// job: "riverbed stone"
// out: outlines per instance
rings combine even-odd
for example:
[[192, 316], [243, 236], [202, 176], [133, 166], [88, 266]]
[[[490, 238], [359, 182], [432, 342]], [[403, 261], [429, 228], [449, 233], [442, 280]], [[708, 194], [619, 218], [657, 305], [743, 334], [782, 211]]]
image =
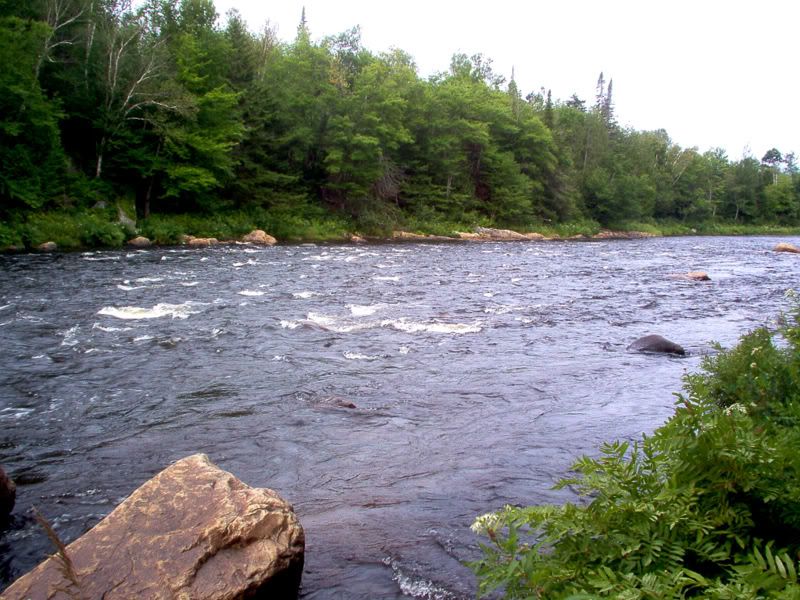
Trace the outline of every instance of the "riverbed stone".
[[252, 231], [244, 236], [243, 235], [242, 242], [254, 244], [271, 246], [277, 243], [277, 239], [262, 230], [257, 229]]
[[693, 281], [711, 281], [710, 276], [706, 272], [702, 271], [691, 271], [686, 273], [680, 274], [674, 274], [670, 275], [670, 278], [675, 279]]
[[522, 241], [530, 239], [526, 235], [512, 230], [480, 227], [476, 227], [474, 232], [485, 238], [494, 241]]
[[8, 477], [2, 467], [0, 467], [0, 522], [3, 522], [13, 510], [15, 504], [16, 494], [16, 486], [12, 479]]
[[193, 247], [207, 247], [219, 244], [219, 240], [216, 238], [205, 238], [190, 236], [186, 236], [185, 241], [186, 245]]
[[53, 252], [57, 251], [58, 247], [56, 243], [52, 241], [47, 241], [37, 246], [37, 250], [44, 252]]
[[427, 242], [448, 241], [453, 241], [454, 238], [444, 236], [423, 234], [419, 234], [403, 231], [394, 231], [392, 234], [392, 239], [398, 241], [423, 241]]
[[647, 335], [636, 340], [627, 347], [628, 351], [633, 351], [649, 353], [657, 353], [681, 355], [682, 356], [686, 354], [685, 350], [682, 346], [667, 339], [660, 335]]
[[149, 248], [152, 244], [151, 240], [146, 237], [142, 236], [138, 236], [131, 239], [127, 242], [128, 245], [137, 248]]
[[773, 250], [776, 252], [800, 253], [800, 248], [793, 244], [784, 242], [781, 242], [776, 245]]
[[[136, 598], [182, 600], [235, 600], [247, 598], [296, 598], [303, 566], [304, 533], [291, 505], [267, 488], [252, 488], [210, 462], [206, 455], [196, 454], [178, 461], [144, 484], [96, 526], [66, 548], [80, 589], [65, 580], [61, 563], [51, 557], [10, 586], [2, 596], [4, 600], [75, 597], [114, 600]], [[55, 591], [59, 587], [76, 593], [72, 594]]]

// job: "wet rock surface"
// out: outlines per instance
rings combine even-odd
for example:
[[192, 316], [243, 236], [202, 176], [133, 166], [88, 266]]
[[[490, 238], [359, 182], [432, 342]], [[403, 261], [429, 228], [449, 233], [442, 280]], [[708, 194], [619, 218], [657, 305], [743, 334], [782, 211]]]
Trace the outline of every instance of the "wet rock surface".
[[51, 557], [10, 586], [1, 596], [6, 600], [17, 599], [70, 597], [57, 589], [74, 591], [81, 598], [129, 599], [136, 598], [234, 599], [259, 597], [296, 598], [303, 566], [304, 532], [290, 505], [271, 490], [252, 488], [210, 462], [205, 455], [197, 454], [178, 461], [144, 484], [95, 527], [66, 548], [72, 564], [72, 577], [65, 572], [63, 561]]
[[785, 242], [781, 242], [776, 245], [773, 250], [776, 252], [800, 253], [800, 248], [793, 244]]
[[669, 354], [679, 355], [683, 356], [687, 353], [683, 347], [659, 335], [648, 335], [638, 339], [629, 345], [627, 349], [631, 351], [650, 353]]
[[262, 230], [254, 230], [242, 237], [242, 242], [260, 245], [271, 246], [277, 243], [277, 239]]
[[0, 522], [3, 522], [13, 510], [15, 504], [16, 494], [16, 487], [13, 481], [6, 474], [2, 467], [0, 467]]
[[151, 246], [153, 242], [146, 237], [142, 236], [138, 236], [131, 239], [127, 242], [128, 245], [137, 248], [147, 248]]

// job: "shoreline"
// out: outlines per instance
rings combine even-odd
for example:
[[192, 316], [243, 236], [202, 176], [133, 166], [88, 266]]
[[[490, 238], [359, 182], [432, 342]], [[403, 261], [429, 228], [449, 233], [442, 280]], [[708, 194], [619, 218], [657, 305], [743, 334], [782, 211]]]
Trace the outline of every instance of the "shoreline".
[[9, 246], [0, 250], [1, 254], [39, 254], [81, 252], [108, 250], [140, 250], [154, 248], [205, 248], [214, 246], [237, 245], [261, 246], [314, 244], [347, 245], [402, 243], [477, 243], [500, 242], [570, 242], [623, 241], [667, 237], [738, 237], [742, 236], [763, 237], [791, 237], [800, 235], [777, 228], [773, 231], [722, 232], [718, 231], [706, 232], [696, 230], [683, 233], [656, 233], [643, 231], [602, 229], [595, 234], [579, 233], [567, 236], [534, 232], [522, 233], [514, 230], [477, 227], [474, 232], [456, 231], [450, 236], [402, 230], [393, 231], [390, 236], [370, 236], [353, 233], [321, 239], [293, 237], [288, 239], [277, 239], [267, 234], [267, 240], [255, 241], [248, 238], [255, 232], [236, 238], [197, 237], [187, 234], [177, 243], [158, 243], [142, 236], [133, 237], [120, 246], [88, 246], [61, 248], [54, 242], [45, 242], [34, 247]]

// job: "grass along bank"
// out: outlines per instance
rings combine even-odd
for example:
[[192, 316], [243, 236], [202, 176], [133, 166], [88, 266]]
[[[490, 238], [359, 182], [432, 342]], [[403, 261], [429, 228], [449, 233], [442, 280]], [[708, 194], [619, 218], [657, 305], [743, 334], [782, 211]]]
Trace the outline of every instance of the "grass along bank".
[[[0, 224], [0, 248], [13, 251], [32, 250], [47, 242], [54, 242], [61, 251], [103, 248], [119, 248], [136, 235], [147, 237], [156, 245], [177, 245], [186, 236], [214, 238], [221, 240], [237, 240], [254, 229], [262, 229], [282, 242], [346, 242], [355, 234], [375, 239], [391, 239], [393, 231], [400, 230], [416, 234], [457, 238], [457, 232], [472, 232], [476, 227], [509, 228], [486, 218], [477, 218], [461, 222], [437, 218], [433, 215], [419, 216], [397, 214], [387, 215], [385, 220], [358, 221], [322, 210], [303, 213], [258, 209], [220, 212], [212, 214], [156, 214], [135, 224], [120, 219], [120, 211], [127, 216], [133, 213], [132, 206], [112, 205], [99, 208], [67, 211], [36, 212], [21, 216], [15, 216]], [[705, 235], [800, 235], [800, 228], [766, 224], [708, 223], [690, 224], [670, 221], [654, 222], [620, 222], [604, 229], [597, 221], [584, 220], [563, 223], [539, 222], [509, 227], [521, 233], [538, 233], [547, 238], [564, 239], [594, 236], [604, 230], [620, 232], [640, 232], [656, 236]]]

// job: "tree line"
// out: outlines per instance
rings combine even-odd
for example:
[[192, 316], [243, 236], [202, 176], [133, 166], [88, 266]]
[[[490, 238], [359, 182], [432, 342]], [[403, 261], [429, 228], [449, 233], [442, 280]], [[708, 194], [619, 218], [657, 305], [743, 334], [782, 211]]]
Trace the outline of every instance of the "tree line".
[[731, 160], [721, 148], [702, 152], [673, 143], [665, 130], [640, 131], [620, 126], [615, 116], [612, 82], [599, 75], [596, 98], [557, 100], [545, 88], [523, 96], [513, 76], [507, 82], [484, 55], [455, 54], [447, 71], [422, 79], [411, 57], [401, 49], [375, 54], [362, 46], [359, 27], [314, 41], [303, 13], [293, 42], [281, 42], [269, 25], [253, 33], [235, 9], [220, 20], [212, 0], [62, 0], [0, 1], [0, 210], [6, 220], [33, 212], [89, 208], [101, 200], [126, 198], [135, 203], [138, 218], [167, 213], [215, 214], [233, 210], [261, 210], [280, 215], [332, 214], [347, 218], [366, 231], [385, 229], [409, 216], [421, 220], [531, 227], [538, 223], [592, 220], [605, 226], [650, 220], [790, 224], [800, 223], [800, 179], [794, 154], [772, 149], [763, 156]]

